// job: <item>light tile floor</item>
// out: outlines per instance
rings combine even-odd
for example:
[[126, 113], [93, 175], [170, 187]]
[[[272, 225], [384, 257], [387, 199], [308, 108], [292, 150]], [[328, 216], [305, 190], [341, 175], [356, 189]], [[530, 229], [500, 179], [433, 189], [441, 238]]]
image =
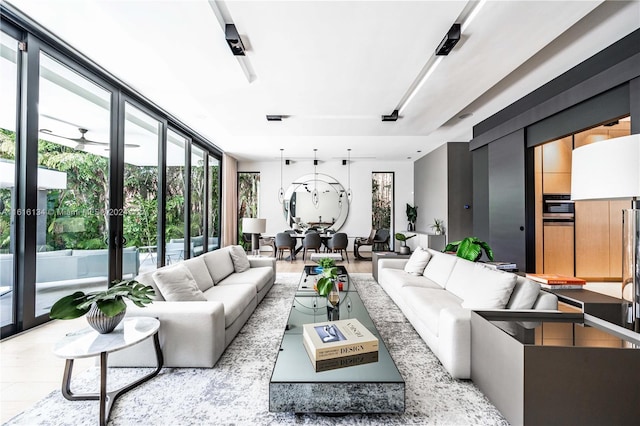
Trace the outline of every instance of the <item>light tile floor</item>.
[[[64, 360], [53, 355], [52, 351], [53, 345], [67, 333], [87, 326], [85, 317], [66, 321], [55, 320], [16, 336], [3, 340], [0, 345], [0, 422], [4, 423], [53, 391], [60, 389], [64, 367]], [[585, 288], [620, 298], [620, 283], [588, 283]], [[300, 272], [304, 262], [297, 260], [292, 262], [278, 261], [278, 272]], [[74, 376], [83, 372], [95, 364], [95, 358], [78, 359], [74, 364]], [[371, 272], [371, 262], [352, 260], [348, 267], [351, 272]]]

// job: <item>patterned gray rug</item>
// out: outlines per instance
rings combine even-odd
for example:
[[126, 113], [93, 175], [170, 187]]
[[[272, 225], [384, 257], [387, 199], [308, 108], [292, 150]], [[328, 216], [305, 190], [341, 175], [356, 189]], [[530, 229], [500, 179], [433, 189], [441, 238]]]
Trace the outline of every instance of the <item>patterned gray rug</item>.
[[[225, 352], [213, 369], [179, 368], [163, 368], [158, 376], [120, 397], [115, 404], [110, 417], [109, 425], [265, 425], [288, 424], [331, 425], [343, 424], [356, 425], [507, 425], [506, 421], [498, 411], [471, 382], [452, 379], [385, 292], [372, 278], [371, 274], [351, 274], [356, 286], [402, 375], [406, 382], [406, 412], [402, 415], [351, 415], [336, 417], [268, 412], [268, 392], [271, 373], [299, 277], [298, 273], [279, 273], [275, 285]], [[10, 420], [6, 425], [95, 425], [98, 419], [98, 401], [66, 401], [59, 391], [55, 391], [31, 408]], [[76, 392], [95, 392], [98, 388], [98, 368], [93, 368], [73, 380], [72, 387]], [[115, 388], [140, 376], [144, 369], [118, 369], [109, 371], [109, 388]]]

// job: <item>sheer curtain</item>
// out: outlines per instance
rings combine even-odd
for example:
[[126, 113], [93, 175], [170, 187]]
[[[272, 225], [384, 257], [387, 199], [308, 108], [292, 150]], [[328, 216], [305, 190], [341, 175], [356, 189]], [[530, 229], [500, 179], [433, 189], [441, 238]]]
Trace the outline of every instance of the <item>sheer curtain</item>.
[[237, 203], [237, 177], [238, 163], [237, 159], [226, 154], [223, 154], [222, 163], [223, 176], [222, 195], [222, 221], [221, 225], [222, 231], [222, 243], [221, 247], [237, 244], [237, 212], [238, 208]]

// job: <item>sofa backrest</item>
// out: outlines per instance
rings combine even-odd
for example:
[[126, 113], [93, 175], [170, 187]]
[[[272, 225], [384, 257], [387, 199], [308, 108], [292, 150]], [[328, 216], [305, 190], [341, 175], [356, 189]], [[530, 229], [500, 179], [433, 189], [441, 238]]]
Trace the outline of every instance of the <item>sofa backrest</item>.
[[[444, 286], [446, 290], [454, 294], [464, 300], [468, 297], [471, 289], [474, 285], [474, 279], [475, 263], [461, 258], [457, 258], [456, 262], [447, 281]], [[452, 257], [454, 255], [447, 255]]]
[[508, 303], [507, 302], [506, 308], [516, 310], [529, 309], [533, 308], [534, 304], [539, 297], [541, 288], [539, 284], [532, 281], [521, 276], [517, 276], [516, 283]]
[[426, 249], [432, 256], [424, 270], [423, 275], [444, 288], [451, 274], [458, 259], [456, 256], [451, 255], [430, 249]]
[[214, 286], [213, 278], [205, 262], [204, 256], [202, 255], [185, 261], [181, 262], [191, 273], [199, 288], [203, 292]]
[[214, 285], [216, 285], [229, 275], [234, 272], [234, 265], [230, 255], [230, 247], [224, 247], [201, 255], [203, 258], [213, 280]]

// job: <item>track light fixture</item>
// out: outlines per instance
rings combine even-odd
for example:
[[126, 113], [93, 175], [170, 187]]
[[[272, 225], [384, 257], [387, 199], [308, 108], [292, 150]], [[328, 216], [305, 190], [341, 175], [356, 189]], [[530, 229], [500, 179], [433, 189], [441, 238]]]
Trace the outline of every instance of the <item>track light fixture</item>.
[[237, 30], [234, 24], [225, 24], [225, 38], [234, 56], [245, 56], [245, 49], [241, 39]]
[[452, 26], [441, 42], [438, 46], [436, 50], [435, 54], [439, 56], [444, 56], [448, 55], [458, 42], [460, 40], [461, 32], [461, 25], [455, 22]]
[[281, 115], [266, 115], [267, 122], [268, 121], [282, 121], [283, 116]]
[[391, 115], [382, 115], [382, 120], [383, 122], [388, 121], [397, 121], [399, 112], [398, 110], [394, 110]]

